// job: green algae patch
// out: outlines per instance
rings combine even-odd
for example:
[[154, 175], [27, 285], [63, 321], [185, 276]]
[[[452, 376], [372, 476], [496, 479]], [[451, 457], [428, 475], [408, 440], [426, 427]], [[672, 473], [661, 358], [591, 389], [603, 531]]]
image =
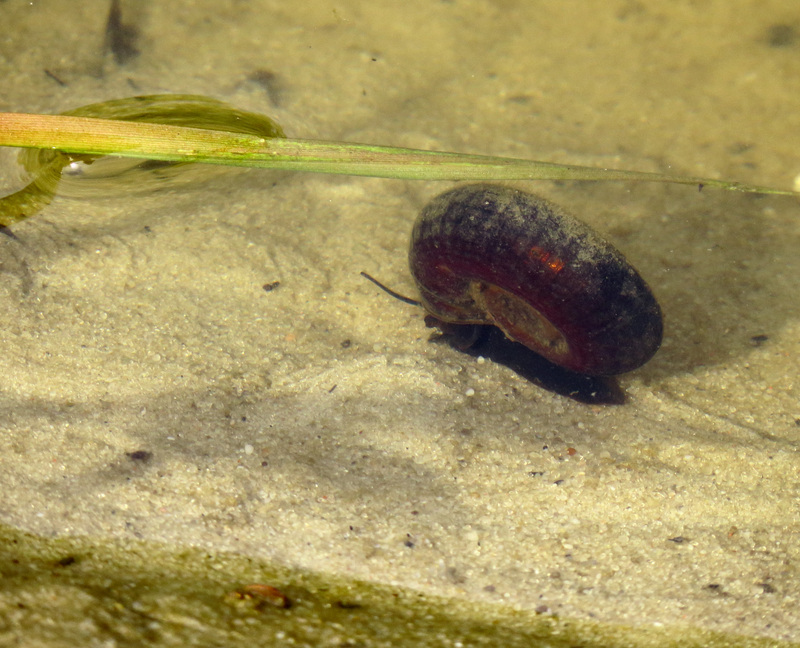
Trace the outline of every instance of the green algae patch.
[[171, 549], [161, 545], [137, 541], [103, 541], [83, 538], [45, 539], [0, 525], [0, 645], [231, 646], [278, 645], [313, 646], [547, 646], [552, 648], [617, 646], [750, 647], [791, 645], [772, 640], [729, 636], [690, 628], [631, 628], [563, 619], [514, 610], [501, 606], [430, 596], [416, 591], [289, 569], [233, 554], [213, 554], [193, 548]]

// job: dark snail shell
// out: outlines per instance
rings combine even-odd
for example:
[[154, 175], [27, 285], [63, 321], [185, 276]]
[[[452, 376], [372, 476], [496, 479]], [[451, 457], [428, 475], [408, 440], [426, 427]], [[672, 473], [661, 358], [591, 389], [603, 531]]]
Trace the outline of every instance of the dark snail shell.
[[593, 230], [557, 206], [535, 195], [499, 185], [473, 184], [455, 188], [436, 197], [423, 209], [413, 228], [409, 258], [411, 272], [420, 290], [422, 305], [438, 321], [457, 324], [490, 324], [499, 327], [508, 338], [520, 343], [558, 365], [586, 375], [615, 375], [638, 368], [650, 359], [661, 345], [663, 327], [661, 310], [645, 281], [620, 253]]

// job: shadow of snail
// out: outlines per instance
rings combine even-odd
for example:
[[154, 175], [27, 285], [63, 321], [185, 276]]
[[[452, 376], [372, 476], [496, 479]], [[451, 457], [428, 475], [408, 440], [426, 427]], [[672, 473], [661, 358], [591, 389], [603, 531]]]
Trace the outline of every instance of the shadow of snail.
[[[549, 389], [585, 402], [619, 403], [625, 400], [615, 380], [603, 379], [639, 368], [655, 354], [661, 344], [663, 329], [661, 309], [647, 284], [621, 253], [593, 230], [557, 206], [537, 196], [508, 187], [489, 184], [470, 184], [453, 189], [434, 198], [422, 211], [413, 228], [409, 257], [410, 268], [421, 296], [419, 303], [428, 313], [425, 323], [456, 339], [456, 346], [490, 357]], [[487, 326], [498, 328], [504, 335], [493, 333]]]

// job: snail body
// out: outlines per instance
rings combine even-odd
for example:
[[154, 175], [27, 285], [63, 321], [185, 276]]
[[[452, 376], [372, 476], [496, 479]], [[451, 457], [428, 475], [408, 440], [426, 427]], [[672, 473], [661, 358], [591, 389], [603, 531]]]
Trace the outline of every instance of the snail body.
[[457, 187], [434, 198], [422, 211], [413, 228], [409, 258], [411, 271], [420, 292], [422, 305], [433, 318], [447, 324], [486, 324], [498, 326], [509, 339], [520, 343], [554, 363], [572, 371], [589, 375], [614, 375], [637, 369], [653, 356], [661, 344], [663, 328], [661, 310], [649, 287], [623, 255], [593, 230], [557, 206], [537, 196], [501, 185], [472, 184]]

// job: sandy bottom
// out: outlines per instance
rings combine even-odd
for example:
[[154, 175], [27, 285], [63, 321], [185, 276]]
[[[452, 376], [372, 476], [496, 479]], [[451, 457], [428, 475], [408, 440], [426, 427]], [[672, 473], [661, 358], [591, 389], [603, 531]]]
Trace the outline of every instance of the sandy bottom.
[[[710, 630], [730, 645], [747, 637], [800, 642], [800, 385], [796, 360], [800, 337], [800, 213], [797, 200], [645, 184], [516, 183], [564, 206], [611, 239], [647, 279], [665, 311], [665, 344], [650, 364], [615, 381], [563, 383], [534, 366], [519, 367], [488, 350], [469, 354], [431, 340], [420, 309], [392, 300], [358, 275], [364, 269], [402, 293], [415, 294], [406, 259], [411, 224], [425, 202], [451, 184], [253, 171], [205, 174], [187, 187], [139, 190], [141, 178], [64, 185], [67, 194], [0, 240], [0, 409], [0, 510], [6, 575], [42, 541], [13, 530], [79, 542], [66, 553], [111, 552], [90, 578], [130, 573], [130, 554], [151, 551], [154, 569], [187, 552], [272, 566], [271, 578], [295, 583], [302, 573], [323, 583], [373, 583], [380, 591], [432, 597], [455, 615], [416, 637], [422, 645], [457, 645], [453, 629], [478, 609], [506, 629], [524, 617], [521, 632], [559, 633], [563, 621], [597, 629], [593, 645], [642, 645]], [[735, 179], [789, 188], [800, 171], [796, 150], [800, 128], [800, 17], [793, 2], [742, 0], [710, 3], [450, 1], [304, 3], [120, 2], [124, 19], [138, 30], [137, 55], [120, 63], [104, 50], [107, 1], [6, 1], [0, 55], [3, 111], [54, 112], [105, 99], [161, 92], [200, 93], [276, 118], [291, 136], [439, 149]], [[15, 584], [0, 600], [7, 636], [34, 638], [38, 625], [18, 621], [22, 594]], [[24, 609], [35, 611], [49, 593], [72, 601], [77, 590], [97, 592], [88, 575], [61, 591], [50, 581], [25, 594]], [[11, 154], [0, 157], [0, 188], [13, 189], [18, 173]], [[139, 635], [136, 624], [124, 641], [171, 645], [166, 634]], [[87, 634], [99, 641], [114, 635], [99, 621]], [[56, 607], [48, 610], [55, 626], [73, 627]], [[634, 627], [622, 639], [602, 633], [621, 626]], [[248, 575], [237, 566], [229, 581], [247, 583]], [[399, 614], [414, 618], [414, 606], [405, 598]]]

